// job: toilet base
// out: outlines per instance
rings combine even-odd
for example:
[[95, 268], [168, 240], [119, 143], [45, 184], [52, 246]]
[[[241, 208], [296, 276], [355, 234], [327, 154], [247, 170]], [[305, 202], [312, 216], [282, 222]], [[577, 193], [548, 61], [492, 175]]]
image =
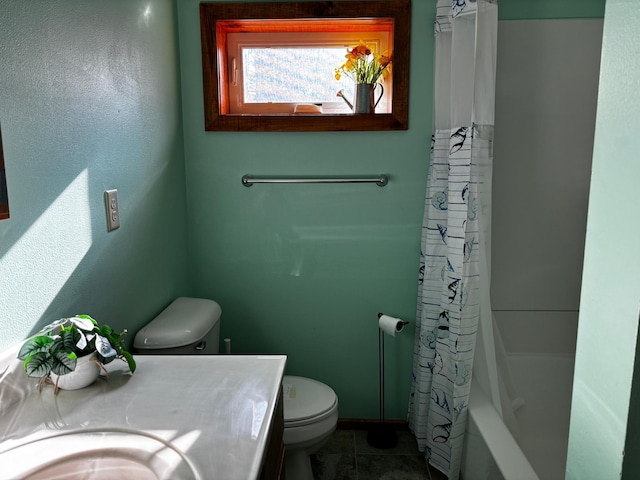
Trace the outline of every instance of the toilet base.
[[[285, 472], [285, 478], [288, 480], [314, 480], [311, 465], [310, 456], [321, 449], [327, 442], [336, 428], [337, 418], [337, 409], [329, 418], [312, 426], [302, 427], [285, 428], [284, 436], [285, 452], [284, 462]], [[291, 443], [292, 438], [296, 436], [296, 433], [301, 434], [300, 429], [308, 435], [310, 433], [305, 428], [319, 428], [328, 426], [331, 427], [318, 437], [311, 437], [304, 440], [298, 434], [298, 442]], [[290, 443], [286, 443], [288, 439]]]
[[302, 480], [314, 480], [311, 465], [310, 457], [303, 449], [291, 452], [285, 452], [285, 479]]

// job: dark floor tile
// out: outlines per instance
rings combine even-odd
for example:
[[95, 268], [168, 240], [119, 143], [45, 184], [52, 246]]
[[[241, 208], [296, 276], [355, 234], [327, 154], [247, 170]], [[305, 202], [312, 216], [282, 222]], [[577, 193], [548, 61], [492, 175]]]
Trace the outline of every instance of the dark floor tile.
[[420, 455], [356, 455], [358, 480], [429, 480], [429, 476], [424, 457]]
[[336, 430], [324, 446], [317, 452], [310, 457], [313, 472], [315, 480], [353, 480], [357, 479], [356, 468], [354, 430]]
[[367, 430], [359, 430], [355, 432], [355, 442], [356, 454], [389, 455], [420, 455], [415, 437], [411, 432], [404, 430], [396, 431], [398, 442], [395, 447], [387, 449], [379, 449], [368, 444], [367, 441]]
[[357, 479], [356, 460], [354, 454], [334, 453], [318, 453], [310, 456], [313, 475], [315, 480], [353, 480]]
[[331, 437], [318, 453], [327, 454], [335, 454], [339, 453], [344, 454], [355, 454], [355, 449], [354, 430], [336, 430]]

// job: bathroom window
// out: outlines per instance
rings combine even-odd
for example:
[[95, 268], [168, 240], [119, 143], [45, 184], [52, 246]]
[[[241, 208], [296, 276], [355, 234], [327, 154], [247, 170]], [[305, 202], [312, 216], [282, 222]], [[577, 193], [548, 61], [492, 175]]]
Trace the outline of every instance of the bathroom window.
[[[205, 123], [205, 130], [250, 131], [397, 130], [406, 130], [408, 126], [408, 85], [410, 0], [369, 0], [363, 1], [220, 3], [200, 3]], [[353, 114], [349, 106], [337, 93], [342, 90], [345, 98], [352, 103], [355, 88], [352, 80], [343, 76], [340, 82], [334, 79], [335, 69], [344, 64], [347, 48], [354, 48], [360, 40], [374, 46], [378, 53], [388, 52], [393, 56], [391, 74], [386, 78], [382, 89], [376, 89], [375, 96], [381, 99], [374, 114]]]
[[[337, 82], [334, 70], [344, 63], [347, 49], [352, 48], [362, 41], [379, 53], [393, 51], [389, 40], [393, 33], [393, 23], [389, 18], [374, 22], [347, 22], [305, 21], [277, 22], [278, 33], [252, 31], [253, 24], [245, 21], [242, 32], [231, 32], [227, 34], [228, 86], [229, 114], [287, 114], [299, 111], [320, 114], [350, 114], [351, 110], [347, 103], [337, 96], [339, 90], [348, 101], [354, 98], [354, 82], [344, 75]], [[392, 72], [385, 80], [376, 113], [391, 113]], [[260, 30], [267, 28], [266, 22], [260, 22]], [[323, 31], [328, 28], [346, 31]], [[234, 22], [234, 28], [238, 28], [238, 22]]]

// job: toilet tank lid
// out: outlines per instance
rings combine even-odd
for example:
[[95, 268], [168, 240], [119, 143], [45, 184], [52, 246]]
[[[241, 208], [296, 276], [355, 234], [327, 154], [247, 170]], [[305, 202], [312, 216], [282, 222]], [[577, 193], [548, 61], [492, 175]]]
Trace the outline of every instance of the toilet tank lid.
[[295, 422], [319, 416], [335, 407], [337, 397], [333, 389], [325, 384], [315, 380], [303, 377], [284, 375], [282, 384], [283, 386], [283, 396], [284, 402], [283, 407], [285, 424], [288, 422]]
[[217, 302], [208, 299], [185, 297], [180, 297], [175, 300], [156, 317], [139, 331], [134, 340], [134, 347], [141, 350], [150, 349], [162, 349], [180, 347], [199, 341], [215, 326], [221, 315], [221, 308]]

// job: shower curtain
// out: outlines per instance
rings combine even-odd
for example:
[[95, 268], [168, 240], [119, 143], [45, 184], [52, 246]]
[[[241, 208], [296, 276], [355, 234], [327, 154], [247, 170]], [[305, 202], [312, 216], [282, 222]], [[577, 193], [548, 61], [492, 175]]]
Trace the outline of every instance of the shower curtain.
[[[430, 464], [454, 480], [459, 477], [477, 330], [480, 323], [490, 330], [483, 329], [483, 345], [491, 344], [491, 308], [489, 304], [490, 246], [490, 210], [497, 25], [497, 0], [439, 0], [436, 7], [435, 36], [435, 60], [434, 127], [422, 233], [412, 385], [408, 417], [410, 427]], [[495, 368], [489, 365], [489, 377], [495, 377]]]

